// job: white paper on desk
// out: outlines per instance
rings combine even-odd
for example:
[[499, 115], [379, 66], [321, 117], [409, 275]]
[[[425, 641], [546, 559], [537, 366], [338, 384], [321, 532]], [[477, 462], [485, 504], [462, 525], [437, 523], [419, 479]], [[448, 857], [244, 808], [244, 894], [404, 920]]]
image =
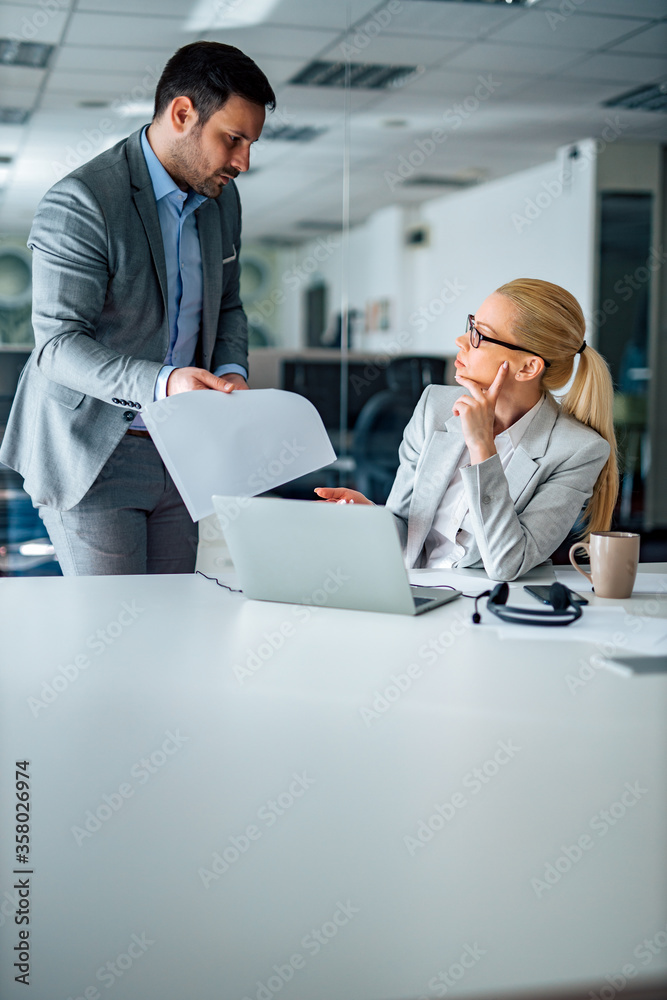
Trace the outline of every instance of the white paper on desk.
[[274, 389], [226, 392], [211, 390], [193, 391], [174, 395], [148, 405], [141, 413], [145, 424], [193, 520], [197, 521], [213, 512], [212, 495], [254, 496], [332, 463], [336, 456], [319, 414], [310, 401], [298, 394]]
[[[482, 569], [456, 569], [418, 568], [408, 570], [409, 581], [411, 585], [430, 587], [446, 586], [447, 585], [466, 593], [477, 593], [494, 587], [497, 582], [488, 577]], [[550, 585], [555, 580], [553, 567], [549, 564], [542, 564], [527, 573], [518, 580], [513, 582], [512, 586], [526, 583]]]
[[[633, 589], [632, 596], [644, 595], [658, 595], [663, 594], [667, 597], [667, 574], [638, 572]], [[586, 593], [592, 591], [592, 586], [586, 578], [572, 568], [566, 567], [556, 567], [555, 571], [557, 580], [576, 592]]]
[[491, 624], [491, 617], [500, 639], [542, 640], [568, 642], [585, 642], [594, 643], [603, 655], [608, 656], [630, 650], [648, 655], [661, 655], [667, 652], [667, 619], [660, 619], [635, 616], [616, 607], [584, 606], [582, 617], [570, 625], [558, 627], [543, 627], [502, 622], [484, 610], [482, 605], [483, 619], [486, 624]]

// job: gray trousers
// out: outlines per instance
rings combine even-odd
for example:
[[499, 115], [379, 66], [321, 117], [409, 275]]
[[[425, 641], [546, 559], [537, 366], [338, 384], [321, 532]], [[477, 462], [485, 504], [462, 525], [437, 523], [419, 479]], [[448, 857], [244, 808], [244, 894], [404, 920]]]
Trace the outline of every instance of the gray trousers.
[[193, 522], [151, 439], [126, 434], [83, 499], [69, 511], [59, 511], [39, 504], [37, 508], [54, 547], [64, 575], [129, 575], [163, 573], [192, 573], [195, 567], [199, 526]]

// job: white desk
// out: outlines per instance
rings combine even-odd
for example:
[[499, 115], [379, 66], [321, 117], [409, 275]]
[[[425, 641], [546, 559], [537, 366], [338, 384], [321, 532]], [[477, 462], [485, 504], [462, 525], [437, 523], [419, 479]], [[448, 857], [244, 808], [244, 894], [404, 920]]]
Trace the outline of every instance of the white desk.
[[[499, 642], [492, 627], [468, 627], [472, 602], [462, 599], [416, 619], [247, 601], [199, 577], [0, 580], [2, 731], [1, 997], [49, 1000], [96, 996], [137, 1000], [389, 1000], [453, 994], [497, 997], [546, 985], [601, 990], [630, 963], [638, 973], [632, 984], [667, 973], [666, 739], [667, 680], [664, 675], [626, 679], [601, 669], [572, 694], [565, 675], [589, 661], [591, 646], [550, 642], [548, 632], [535, 629], [534, 641]], [[12, 898], [14, 796], [13, 763], [29, 758], [32, 803], [29, 991], [13, 982], [12, 948], [18, 941]], [[650, 613], [667, 616], [667, 598], [661, 597]], [[638, 612], [647, 598], [617, 604]]]

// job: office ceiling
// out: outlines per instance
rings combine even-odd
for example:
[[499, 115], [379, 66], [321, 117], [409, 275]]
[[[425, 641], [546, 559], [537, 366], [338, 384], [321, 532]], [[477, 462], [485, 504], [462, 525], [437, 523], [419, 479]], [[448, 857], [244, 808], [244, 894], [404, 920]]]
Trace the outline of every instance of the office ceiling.
[[[46, 69], [0, 64], [0, 106], [30, 112], [26, 124], [0, 124], [0, 233], [26, 236], [38, 199], [59, 176], [109, 146], [146, 121], [157, 75], [174, 49], [199, 37], [228, 42], [249, 53], [269, 76], [279, 99], [271, 126], [315, 127], [315, 137], [305, 142], [263, 138], [254, 148], [251, 173], [238, 179], [244, 207], [244, 238], [289, 241], [304, 240], [341, 224], [344, 148], [348, 136], [350, 160], [350, 218], [356, 224], [380, 207], [395, 203], [418, 203], [468, 183], [497, 178], [552, 159], [558, 146], [601, 134], [610, 118], [624, 141], [667, 140], [667, 116], [662, 112], [606, 107], [604, 102], [641, 86], [667, 79], [667, 0], [538, 0], [531, 5], [427, 0], [263, 0], [265, 18], [257, 25], [193, 30], [193, 26], [210, 24], [206, 7], [237, 17], [262, 7], [262, 0], [99, 0], [0, 0], [0, 37], [55, 45]], [[338, 87], [297, 86], [288, 82], [314, 60], [339, 62], [347, 56], [354, 62], [418, 67], [401, 85], [387, 90], [355, 89], [349, 96], [349, 119], [345, 114], [345, 91]], [[437, 143], [428, 143], [433, 129], [442, 129]]]

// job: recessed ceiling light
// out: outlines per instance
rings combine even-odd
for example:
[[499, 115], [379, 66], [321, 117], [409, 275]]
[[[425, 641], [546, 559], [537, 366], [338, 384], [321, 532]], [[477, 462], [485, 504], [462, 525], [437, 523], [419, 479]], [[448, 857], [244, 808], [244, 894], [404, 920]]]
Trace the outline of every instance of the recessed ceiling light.
[[185, 30], [199, 32], [223, 28], [227, 29], [236, 28], [259, 24], [266, 19], [279, 0], [223, 0], [199, 0], [185, 25]]
[[129, 102], [118, 107], [115, 112], [120, 117], [152, 117], [154, 109], [154, 101], [138, 101], [136, 102]]
[[12, 124], [21, 125], [27, 123], [32, 112], [28, 109], [17, 108], [11, 107], [0, 107], [0, 124]]
[[319, 60], [315, 60], [298, 72], [288, 83], [295, 85], [322, 87], [345, 87], [349, 78], [350, 89], [388, 89], [402, 85], [406, 78], [418, 72], [420, 67], [384, 64], [373, 64], [336, 62]]
[[46, 66], [54, 46], [40, 43], [24, 42], [0, 37], [0, 64], [5, 65], [28, 67], [42, 69]]
[[633, 110], [652, 111], [667, 113], [667, 80], [663, 82], [639, 87], [610, 100], [604, 102], [605, 107], [622, 107]]

